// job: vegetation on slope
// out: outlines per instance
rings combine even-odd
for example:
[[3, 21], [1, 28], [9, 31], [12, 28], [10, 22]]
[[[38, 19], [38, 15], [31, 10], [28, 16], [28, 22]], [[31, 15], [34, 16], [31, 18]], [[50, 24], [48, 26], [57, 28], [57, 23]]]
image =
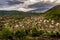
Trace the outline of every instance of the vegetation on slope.
[[59, 5], [55, 7], [46, 12], [46, 18], [49, 19], [53, 19], [57, 21], [58, 20], [60, 20], [60, 5]]

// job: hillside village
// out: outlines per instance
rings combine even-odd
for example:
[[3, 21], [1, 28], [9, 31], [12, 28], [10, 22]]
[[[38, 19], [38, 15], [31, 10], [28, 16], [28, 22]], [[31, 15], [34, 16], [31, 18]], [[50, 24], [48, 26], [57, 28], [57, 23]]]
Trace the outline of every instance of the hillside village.
[[53, 8], [44, 13], [34, 13], [26, 12], [12, 11], [0, 11], [0, 40], [60, 40], [60, 20], [59, 22], [60, 18], [60, 5], [56, 6]]

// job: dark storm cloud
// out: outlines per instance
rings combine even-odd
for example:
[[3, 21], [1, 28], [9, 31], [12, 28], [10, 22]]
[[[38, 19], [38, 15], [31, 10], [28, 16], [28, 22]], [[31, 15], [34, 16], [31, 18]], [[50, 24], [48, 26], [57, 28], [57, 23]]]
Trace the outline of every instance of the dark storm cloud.
[[[36, 11], [40, 12], [41, 11], [45, 11], [50, 9], [59, 3], [60, 6], [60, 0], [54, 1], [54, 2], [53, 4], [53, 0], [0, 0], [0, 10], [15, 10], [27, 12], [28, 11], [35, 11], [36, 13]], [[45, 4], [46, 3], [48, 4]], [[21, 5], [20, 6], [20, 4], [21, 4]]]
[[25, 2], [15, 1], [7, 1], [8, 3], [8, 5], [12, 5], [19, 4], [23, 4]]
[[0, 7], [3, 6], [7, 6], [5, 5], [9, 6], [18, 4], [22, 4], [25, 3], [17, 0], [0, 0]]

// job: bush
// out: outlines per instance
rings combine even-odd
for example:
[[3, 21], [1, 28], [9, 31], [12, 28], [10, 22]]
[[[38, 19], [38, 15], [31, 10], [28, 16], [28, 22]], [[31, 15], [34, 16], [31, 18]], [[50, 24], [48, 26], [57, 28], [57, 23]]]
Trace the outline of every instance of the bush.
[[53, 37], [55, 37], [60, 38], [60, 33], [56, 31], [57, 32], [51, 31], [48, 35], [48, 36]]
[[54, 33], [53, 33], [49, 36], [54, 37], [60, 38], [60, 33], [58, 32]]
[[27, 34], [26, 35], [26, 30], [23, 28], [19, 29], [15, 32], [15, 37], [20, 38], [22, 38], [26, 36]]
[[11, 28], [9, 27], [3, 27], [1, 32], [2, 34], [1, 38], [2, 37], [4, 39], [13, 39], [13, 32]]
[[37, 27], [32, 27], [30, 31], [30, 36], [36, 37], [34, 36], [39, 36], [38, 33], [37, 29], [35, 28]]
[[49, 36], [51, 34], [47, 31], [46, 32], [45, 30], [43, 35], [45, 36]]
[[60, 33], [58, 32], [56, 32], [56, 37], [59, 38], [60, 38]]
[[39, 35], [43, 35], [44, 34], [44, 30], [39, 30], [38, 33]]
[[39, 30], [39, 31], [35, 28], [37, 27], [32, 27], [30, 31], [30, 36], [35, 37], [42, 35], [43, 35], [44, 31], [43, 30]]

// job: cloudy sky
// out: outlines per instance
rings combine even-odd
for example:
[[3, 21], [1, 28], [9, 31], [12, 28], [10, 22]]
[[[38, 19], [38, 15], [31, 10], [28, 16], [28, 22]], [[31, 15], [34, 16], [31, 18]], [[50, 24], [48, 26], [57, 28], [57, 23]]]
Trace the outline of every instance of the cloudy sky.
[[[35, 10], [36, 8], [30, 8], [27, 6], [32, 5], [37, 3], [40, 3], [41, 4], [43, 2], [43, 3], [48, 3], [49, 4], [49, 3], [53, 3], [55, 5], [55, 3], [58, 4], [60, 3], [60, 0], [0, 0], [0, 10], [18, 10], [18, 11], [29, 11], [29, 10]], [[54, 3], [53, 2], [54, 2]]]

